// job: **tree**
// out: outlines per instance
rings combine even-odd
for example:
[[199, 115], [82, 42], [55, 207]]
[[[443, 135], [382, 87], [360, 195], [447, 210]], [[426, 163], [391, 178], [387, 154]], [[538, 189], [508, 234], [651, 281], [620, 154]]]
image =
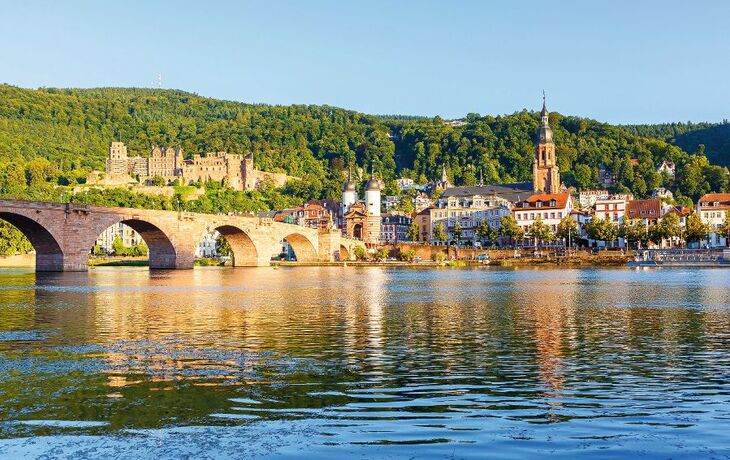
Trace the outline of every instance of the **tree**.
[[454, 226], [453, 231], [454, 240], [456, 241], [456, 245], [458, 246], [459, 245], [462, 234], [462, 228], [461, 223], [457, 221]]
[[575, 220], [568, 215], [563, 218], [559, 223], [557, 227], [556, 234], [557, 238], [564, 240], [565, 244], [568, 245], [576, 242], [580, 236], [580, 234], [577, 223]]
[[233, 252], [229, 242], [227, 240], [224, 235], [220, 235], [217, 242], [217, 254], [220, 256], [229, 257], [233, 256]]
[[127, 249], [121, 237], [118, 234], [114, 239], [112, 243], [112, 251], [115, 256], [127, 256]]
[[409, 215], [413, 213], [415, 209], [411, 197], [407, 195], [402, 196], [398, 204], [395, 208], [396, 210], [401, 212], [407, 215]]
[[638, 247], [648, 242], [648, 238], [646, 226], [641, 221], [635, 220], [625, 220], [619, 231], [619, 236], [623, 237], [627, 242], [627, 245], [630, 247], [632, 241]]
[[609, 221], [594, 216], [585, 226], [585, 230], [589, 238], [597, 241], [612, 242], [618, 238], [619, 233], [618, 228]]
[[97, 257], [106, 255], [106, 253], [104, 249], [97, 243], [95, 243], [92, 249], [92, 254]]
[[134, 248], [134, 252], [136, 256], [147, 256], [149, 253], [149, 249], [144, 240], [141, 240]]
[[685, 234], [687, 242], [700, 242], [708, 237], [710, 230], [710, 226], [702, 221], [701, 217], [698, 213], [694, 213], [687, 217]]
[[542, 221], [541, 217], [538, 216], [533, 222], [528, 231], [527, 236], [534, 240], [536, 246], [537, 246], [548, 238], [550, 230]]
[[152, 178], [151, 183], [154, 186], [163, 186], [167, 185], [167, 181], [163, 177], [159, 176], [156, 176]]
[[420, 228], [416, 221], [412, 221], [406, 233], [406, 237], [415, 242], [419, 240], [420, 234], [419, 236]]
[[445, 241], [447, 240], [447, 236], [444, 230], [444, 225], [440, 222], [436, 224], [436, 225], [433, 229], [432, 234], [432, 238], [437, 241]]
[[487, 220], [481, 220], [475, 232], [478, 237], [482, 243], [486, 243], [488, 241], [495, 241], [497, 238], [497, 232], [489, 225]]
[[509, 238], [510, 244], [517, 240], [522, 240], [524, 236], [524, 231], [518, 224], [512, 215], [508, 215], [501, 218], [500, 225], [500, 234], [505, 237]]
[[353, 251], [355, 256], [356, 260], [361, 261], [365, 260], [367, 257], [366, 249], [361, 246], [356, 246]]
[[726, 245], [730, 246], [730, 211], [725, 211], [725, 218], [722, 227], [719, 229], [718, 234], [726, 239]]
[[666, 239], [671, 240], [682, 236], [682, 230], [678, 215], [673, 212], [667, 214], [655, 225], [655, 237], [657, 238], [658, 242]]
[[417, 255], [415, 250], [405, 250], [407, 251], [402, 251], [400, 254], [400, 259], [403, 261], [412, 262], [415, 260], [416, 256]]
[[376, 256], [376, 260], [380, 261], [384, 261], [388, 259], [389, 254], [388, 250], [384, 248], [381, 248], [377, 251]]

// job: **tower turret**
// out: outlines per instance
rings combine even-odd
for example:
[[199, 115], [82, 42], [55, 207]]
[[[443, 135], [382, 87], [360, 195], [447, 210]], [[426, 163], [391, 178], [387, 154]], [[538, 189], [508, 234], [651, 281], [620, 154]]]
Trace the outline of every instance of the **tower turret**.
[[348, 179], [346, 183], [343, 188], [342, 197], [342, 212], [344, 216], [347, 213], [352, 205], [356, 203], [358, 199], [357, 194], [356, 186], [351, 177], [351, 172], [348, 172]]
[[370, 179], [366, 184], [365, 198], [368, 214], [372, 216], [381, 216], [381, 188], [379, 180], [376, 179], [373, 172]]

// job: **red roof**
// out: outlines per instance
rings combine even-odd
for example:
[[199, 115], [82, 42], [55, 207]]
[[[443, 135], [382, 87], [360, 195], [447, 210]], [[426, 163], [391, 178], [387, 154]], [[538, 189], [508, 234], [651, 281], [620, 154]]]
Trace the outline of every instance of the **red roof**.
[[[730, 208], [730, 193], [709, 193], [700, 198], [698, 202], [701, 209], [726, 209]], [[717, 206], [713, 205], [718, 202]]]
[[529, 209], [538, 209], [538, 202], [540, 204], [539, 209], [565, 209], [570, 198], [570, 193], [558, 193], [554, 194], [544, 193], [538, 193], [540, 194], [535, 194], [529, 197], [518, 206], [515, 208], [520, 210]]
[[643, 200], [629, 200], [627, 207], [628, 219], [649, 219], [651, 220], [659, 218], [661, 213], [661, 201], [658, 199], [647, 199]]

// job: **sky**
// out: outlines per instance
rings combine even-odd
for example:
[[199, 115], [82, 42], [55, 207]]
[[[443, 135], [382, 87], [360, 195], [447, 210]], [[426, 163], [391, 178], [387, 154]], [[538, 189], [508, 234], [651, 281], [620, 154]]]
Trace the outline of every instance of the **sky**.
[[229, 100], [275, 104], [327, 104], [373, 114], [437, 115], [451, 120], [472, 113], [499, 115], [526, 109], [539, 110], [544, 89], [550, 110], [615, 123], [652, 123], [678, 121], [720, 121], [730, 117], [730, 0], [496, 1], [362, 0], [236, 1], [20, 1], [0, 0], [0, 82], [25, 87], [146, 87], [161, 86]]

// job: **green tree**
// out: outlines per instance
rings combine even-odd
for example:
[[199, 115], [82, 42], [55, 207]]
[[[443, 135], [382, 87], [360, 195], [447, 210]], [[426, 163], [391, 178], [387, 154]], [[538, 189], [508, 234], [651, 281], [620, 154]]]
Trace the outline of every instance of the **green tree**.
[[387, 249], [383, 248], [381, 248], [377, 251], [376, 256], [376, 260], [381, 261], [385, 261], [389, 257], [389, 253]]
[[538, 216], [533, 222], [528, 231], [527, 236], [534, 240], [535, 245], [538, 246], [543, 242], [549, 237], [550, 230], [548, 226], [543, 223], [542, 219]]
[[112, 251], [114, 255], [119, 256], [124, 256], [128, 255], [128, 251], [121, 237], [118, 234], [114, 239], [112, 243]]
[[577, 222], [569, 216], [565, 216], [559, 223], [556, 230], [556, 237], [564, 241], [566, 245], [576, 243], [580, 235]]
[[518, 224], [512, 215], [508, 215], [501, 218], [500, 225], [500, 232], [501, 236], [509, 238], [510, 244], [513, 244], [515, 241], [522, 240], [524, 236], [524, 231]]
[[702, 221], [701, 216], [697, 213], [693, 213], [687, 217], [685, 234], [687, 242], [695, 242], [699, 243], [707, 238], [710, 232], [710, 226]]
[[416, 221], [412, 221], [407, 231], [406, 236], [406, 237], [412, 241], [418, 241], [420, 236], [419, 233], [420, 229], [418, 224]]
[[434, 226], [432, 233], [432, 239], [436, 241], [445, 241], [447, 240], [447, 236], [444, 230], [444, 225], [440, 222]]
[[227, 240], [224, 235], [220, 235], [217, 241], [217, 255], [225, 257], [233, 257], [233, 252], [229, 242]]
[[491, 227], [489, 225], [487, 220], [482, 220], [478, 225], [475, 231], [476, 234], [479, 238], [482, 243], [485, 243], [489, 241], [495, 241], [498, 236], [497, 232]]
[[462, 235], [462, 228], [461, 223], [457, 221], [454, 226], [453, 231], [454, 240], [456, 241], [457, 246], [459, 245]]
[[659, 221], [656, 226], [655, 235], [660, 241], [666, 239], [671, 240], [674, 238], [680, 238], [682, 235], [682, 230], [679, 218], [677, 214], [673, 212], [664, 215]]
[[361, 261], [366, 260], [367, 256], [366, 249], [360, 246], [356, 246], [353, 252], [355, 256], [356, 260]]

